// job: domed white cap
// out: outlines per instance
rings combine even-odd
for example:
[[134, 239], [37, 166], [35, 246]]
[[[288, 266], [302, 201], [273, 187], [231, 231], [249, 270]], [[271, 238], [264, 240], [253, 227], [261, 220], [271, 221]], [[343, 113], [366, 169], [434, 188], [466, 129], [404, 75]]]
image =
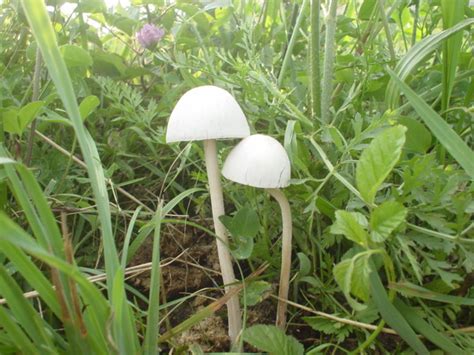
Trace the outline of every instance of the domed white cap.
[[289, 158], [283, 146], [275, 139], [266, 135], [256, 134], [243, 139], [230, 153], [225, 162], [222, 173], [229, 180], [245, 185], [261, 188], [281, 188], [289, 185], [291, 170]]
[[250, 130], [245, 116], [241, 108], [232, 95], [224, 89], [214, 86], [201, 86], [192, 89], [185, 93], [180, 99], [173, 110], [169, 119], [166, 136], [167, 143], [173, 142], [229, 138], [242, 138], [250, 135]]

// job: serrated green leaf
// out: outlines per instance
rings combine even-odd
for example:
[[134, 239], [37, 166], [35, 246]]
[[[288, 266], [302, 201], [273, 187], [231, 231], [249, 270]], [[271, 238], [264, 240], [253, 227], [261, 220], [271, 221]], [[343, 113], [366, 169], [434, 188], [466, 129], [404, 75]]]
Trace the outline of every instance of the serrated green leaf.
[[367, 221], [365, 217], [361, 214], [357, 212], [349, 212], [342, 210], [338, 210], [335, 215], [336, 219], [330, 230], [332, 234], [340, 234], [362, 246], [367, 246], [369, 237], [365, 229], [364, 231], [363, 224], [367, 225]]
[[403, 205], [396, 201], [386, 201], [372, 211], [370, 220], [371, 234], [371, 239], [375, 242], [382, 242], [386, 240], [390, 235], [405, 219], [407, 212], [406, 208]]
[[336, 281], [342, 290], [347, 299], [353, 308], [357, 310], [362, 310], [366, 308], [366, 306], [359, 303], [352, 299], [351, 294], [352, 294], [364, 301], [368, 301], [370, 293], [369, 291], [368, 280], [371, 269], [370, 270], [369, 259], [371, 252], [362, 252], [349, 259], [348, 259], [342, 261], [334, 267], [333, 272]]
[[297, 341], [294, 337], [285, 334], [282, 330], [275, 326], [271, 325], [256, 325], [244, 330], [243, 337], [244, 341], [261, 350], [267, 352], [271, 355], [285, 354], [298, 355], [304, 354], [304, 348], [302, 344]]
[[406, 127], [398, 125], [387, 129], [377, 136], [363, 152], [357, 165], [356, 174], [356, 184], [359, 191], [364, 200], [371, 206], [374, 201], [376, 193], [395, 165], [399, 160], [405, 140]]

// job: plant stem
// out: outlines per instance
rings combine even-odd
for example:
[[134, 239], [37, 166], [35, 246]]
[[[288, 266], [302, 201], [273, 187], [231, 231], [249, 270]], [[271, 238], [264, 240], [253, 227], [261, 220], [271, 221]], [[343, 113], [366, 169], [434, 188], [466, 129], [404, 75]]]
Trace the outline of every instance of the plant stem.
[[[204, 149], [206, 166], [208, 177], [214, 226], [217, 237], [216, 241], [219, 261], [226, 293], [230, 292], [233, 287], [227, 286], [236, 282], [231, 257], [228, 248], [228, 240], [225, 228], [219, 217], [225, 215], [223, 196], [219, 166], [218, 168], [216, 140], [204, 140]], [[241, 328], [240, 305], [237, 293], [227, 302], [229, 327], [228, 331], [232, 344], [236, 344]]]
[[286, 317], [287, 303], [285, 302], [288, 298], [291, 267], [292, 236], [292, 219], [290, 205], [285, 195], [278, 189], [267, 189], [267, 191], [279, 204], [281, 210], [283, 230], [282, 237], [282, 256], [279, 289], [279, 299], [277, 308], [276, 325], [282, 329], [286, 327]]
[[380, 12], [380, 15], [385, 32], [390, 55], [390, 58], [393, 66], [396, 62], [396, 56], [394, 48], [394, 46], [386, 13], [385, 12], [385, 1], [383, 0], [378, 0], [378, 4]]
[[322, 89], [321, 100], [321, 117], [323, 122], [326, 123], [330, 122], [329, 118], [333, 85], [332, 80], [335, 56], [335, 51], [336, 47], [335, 42], [336, 20], [337, 0], [332, 0], [330, 6], [329, 12], [326, 18], [326, 30], [325, 45], [324, 64]]
[[312, 114], [313, 118], [317, 117], [321, 117], [321, 83], [320, 60], [320, 0], [311, 0], [311, 32], [310, 55], [310, 67], [311, 89], [311, 100]]
[[[32, 101], [37, 101], [39, 97], [40, 84], [41, 62], [42, 64], [41, 56], [41, 52], [38, 46], [36, 53], [36, 58], [33, 79], [33, 84]], [[30, 133], [27, 144], [27, 152], [25, 158], [25, 165], [29, 166], [31, 161], [33, 146], [35, 136], [36, 126], [36, 119], [34, 119], [31, 125]]]
[[415, 15], [413, 25], [412, 41], [411, 46], [415, 45], [417, 36], [417, 30], [419, 15], [420, 0], [415, 0]]
[[309, 0], [303, 0], [300, 11], [295, 24], [290, 40], [288, 44], [280, 71], [277, 79], [278, 87], [281, 87], [285, 72], [288, 66], [296, 40], [301, 26], [302, 20], [305, 14], [305, 10], [307, 6]]

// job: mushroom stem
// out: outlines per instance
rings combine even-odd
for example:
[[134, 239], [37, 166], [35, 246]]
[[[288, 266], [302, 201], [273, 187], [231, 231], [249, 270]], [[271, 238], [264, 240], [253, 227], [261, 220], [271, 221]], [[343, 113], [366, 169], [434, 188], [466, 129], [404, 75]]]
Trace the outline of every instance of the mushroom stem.
[[289, 285], [291, 266], [292, 236], [292, 220], [290, 206], [288, 200], [281, 190], [277, 189], [267, 189], [267, 191], [279, 204], [281, 210], [282, 220], [282, 257], [279, 288], [279, 299], [277, 309], [276, 326], [277, 326], [283, 329], [286, 324], [286, 317], [287, 303], [283, 300], [287, 300], [289, 291]]
[[[219, 261], [223, 279], [225, 285], [230, 285], [236, 281], [231, 258], [228, 247], [228, 240], [226, 231], [224, 226], [220, 221], [219, 217], [225, 214], [222, 189], [220, 177], [220, 171], [218, 167], [216, 141], [214, 140], [203, 140], [204, 146], [205, 160], [208, 177], [214, 226], [217, 237], [217, 248]], [[235, 344], [241, 330], [241, 325], [240, 308], [238, 295], [234, 295], [227, 303], [228, 315], [228, 331], [232, 344]], [[224, 286], [227, 293], [231, 288], [230, 286]]]

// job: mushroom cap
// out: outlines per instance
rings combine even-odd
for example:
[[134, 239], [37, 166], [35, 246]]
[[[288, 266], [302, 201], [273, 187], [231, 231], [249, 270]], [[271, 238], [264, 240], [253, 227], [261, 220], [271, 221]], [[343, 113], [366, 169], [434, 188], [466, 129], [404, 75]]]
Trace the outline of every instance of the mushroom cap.
[[173, 142], [231, 138], [242, 138], [250, 135], [250, 130], [245, 115], [237, 102], [231, 94], [222, 88], [207, 85], [194, 88], [186, 92], [179, 100], [172, 112], [168, 124], [166, 138], [167, 143]]
[[291, 167], [289, 159], [285, 149], [277, 140], [269, 136], [259, 134], [255, 134], [244, 139], [237, 145], [232, 150], [225, 161], [222, 173], [229, 180], [245, 185], [261, 188], [280, 188], [288, 186], [291, 173]]

